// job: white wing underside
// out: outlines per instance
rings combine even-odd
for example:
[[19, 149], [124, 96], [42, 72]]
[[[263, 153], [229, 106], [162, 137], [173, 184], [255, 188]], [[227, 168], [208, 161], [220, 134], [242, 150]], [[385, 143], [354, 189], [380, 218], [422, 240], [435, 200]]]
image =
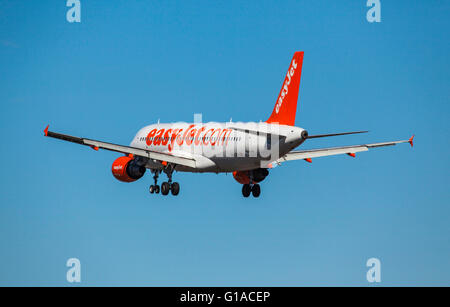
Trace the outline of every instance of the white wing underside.
[[171, 154], [163, 153], [152, 151], [147, 150], [134, 147], [119, 145], [88, 139], [83, 139], [84, 143], [85, 144], [90, 146], [113, 151], [120, 152], [127, 154], [131, 154], [147, 158], [158, 161], [163, 161], [174, 164], [181, 165], [193, 168], [196, 168], [196, 161], [193, 159]]
[[300, 151], [292, 151], [281, 157], [274, 162], [278, 164], [285, 162], [293, 160], [310, 159], [320, 157], [336, 155], [345, 154], [354, 154], [358, 152], [368, 151], [369, 149], [378, 147], [391, 146], [402, 143], [410, 143], [412, 147], [412, 139], [397, 141], [368, 144], [348, 146], [327, 148], [306, 150]]
[[48, 125], [47, 128], [44, 130], [45, 136], [51, 137], [83, 145], [89, 146], [96, 150], [103, 149], [122, 153], [126, 154], [130, 154], [147, 158], [158, 161], [162, 161], [175, 164], [189, 167], [196, 168], [196, 162], [193, 158], [184, 157], [180, 155], [164, 153], [160, 152], [128, 146], [120, 145], [101, 141], [84, 138], [77, 137], [69, 135], [48, 131]]

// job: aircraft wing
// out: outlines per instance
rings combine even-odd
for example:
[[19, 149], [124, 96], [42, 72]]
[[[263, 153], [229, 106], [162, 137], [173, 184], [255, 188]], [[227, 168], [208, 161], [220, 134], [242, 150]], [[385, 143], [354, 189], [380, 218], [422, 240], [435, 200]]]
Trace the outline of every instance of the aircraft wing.
[[170, 163], [181, 165], [193, 168], [196, 168], [196, 160], [188, 158], [170, 154], [152, 151], [145, 149], [121, 145], [89, 139], [72, 136], [49, 131], [47, 126], [44, 132], [44, 136], [51, 137], [83, 145], [89, 146], [95, 150], [102, 149], [118, 152], [126, 154], [132, 154], [136, 156], [140, 156], [154, 160], [163, 161]]
[[413, 146], [413, 141], [414, 135], [408, 140], [406, 140], [387, 142], [358, 145], [338, 147], [327, 148], [306, 150], [300, 151], [292, 151], [281, 157], [274, 162], [278, 164], [288, 161], [304, 159], [308, 162], [312, 162], [311, 159], [314, 158], [334, 155], [347, 154], [354, 157], [356, 152], [360, 152], [367, 151], [370, 149], [378, 147], [391, 146], [402, 143], [410, 143], [411, 146]]

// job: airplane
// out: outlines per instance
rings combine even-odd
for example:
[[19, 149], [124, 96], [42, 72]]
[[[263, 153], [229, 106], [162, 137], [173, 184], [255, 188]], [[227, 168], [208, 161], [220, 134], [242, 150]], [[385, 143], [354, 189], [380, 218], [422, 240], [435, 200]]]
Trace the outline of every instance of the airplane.
[[[154, 183], [149, 186], [150, 194], [178, 195], [180, 191], [180, 183], [172, 181], [173, 172], [220, 173], [232, 173], [235, 180], [242, 185], [242, 196], [247, 197], [259, 197], [261, 192], [260, 184], [269, 174], [269, 170], [285, 162], [295, 160], [304, 160], [311, 163], [313, 158], [344, 154], [354, 157], [356, 153], [379, 147], [390, 146], [402, 143], [409, 143], [412, 148], [414, 135], [410, 139], [405, 140], [337, 147], [302, 150], [294, 150], [309, 139], [364, 133], [369, 131], [358, 131], [310, 135], [306, 129], [295, 126], [295, 120], [304, 53], [298, 50], [293, 56], [271, 115], [265, 122], [229, 122], [225, 123], [211, 122], [152, 124], [141, 128], [134, 137], [129, 146], [73, 136], [49, 131], [49, 125], [44, 130], [45, 136], [88, 146], [96, 150], [103, 149], [123, 153], [112, 164], [112, 174], [118, 180], [124, 182], [132, 182], [142, 178], [147, 169], [153, 174]], [[164, 172], [169, 179], [158, 186], [158, 176]]]

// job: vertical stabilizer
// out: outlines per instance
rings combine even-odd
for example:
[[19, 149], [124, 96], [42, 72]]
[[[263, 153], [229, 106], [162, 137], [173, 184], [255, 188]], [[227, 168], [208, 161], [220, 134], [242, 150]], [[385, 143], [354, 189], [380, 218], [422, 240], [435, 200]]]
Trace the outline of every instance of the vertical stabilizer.
[[272, 113], [268, 120], [265, 122], [270, 123], [278, 123], [282, 125], [286, 125], [295, 126], [295, 119], [297, 108], [297, 103], [300, 83], [303, 59], [304, 51], [299, 52], [295, 52], [289, 67], [281, 89], [279, 95]]

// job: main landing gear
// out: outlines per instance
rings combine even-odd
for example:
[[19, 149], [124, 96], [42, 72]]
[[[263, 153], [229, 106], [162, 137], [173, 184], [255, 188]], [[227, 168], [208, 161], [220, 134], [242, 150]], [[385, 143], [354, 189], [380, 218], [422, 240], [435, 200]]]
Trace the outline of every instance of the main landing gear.
[[256, 198], [260, 196], [261, 190], [260, 185], [256, 183], [254, 184], [244, 184], [242, 188], [242, 193], [244, 197], [249, 197], [251, 193], [255, 198]]
[[164, 169], [164, 174], [165, 172], [168, 177], [168, 182], [163, 182], [160, 187], [157, 183], [158, 178], [160, 173], [161, 173], [161, 170], [152, 170], [154, 180], [154, 184], [149, 187], [149, 191], [152, 195], [154, 193], [158, 194], [161, 190], [161, 195], [168, 195], [170, 191], [174, 196], [178, 195], [180, 190], [180, 186], [178, 182], [173, 182], [172, 184], [172, 174], [175, 168], [171, 165], [167, 165]]
[[253, 175], [254, 177], [253, 171], [249, 171], [249, 184], [243, 184], [242, 191], [243, 196], [247, 198], [251, 194], [256, 198], [260, 196], [261, 190], [260, 186], [258, 183], [254, 183]]

